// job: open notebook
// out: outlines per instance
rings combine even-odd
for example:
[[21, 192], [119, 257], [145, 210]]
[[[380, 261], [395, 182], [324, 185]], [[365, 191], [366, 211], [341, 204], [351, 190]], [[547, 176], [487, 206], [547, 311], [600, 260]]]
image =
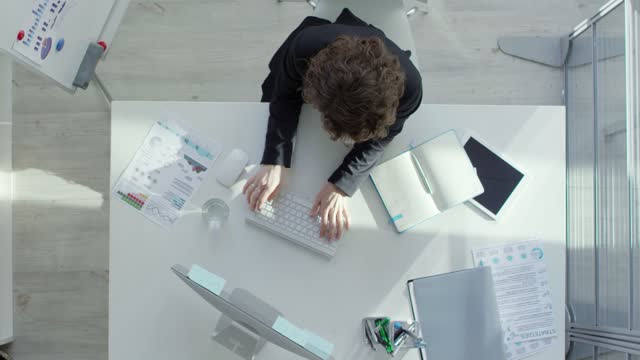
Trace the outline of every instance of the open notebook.
[[454, 131], [449, 131], [377, 166], [371, 173], [371, 178], [398, 232], [403, 232], [431, 217], [481, 194], [484, 190], [475, 170]]

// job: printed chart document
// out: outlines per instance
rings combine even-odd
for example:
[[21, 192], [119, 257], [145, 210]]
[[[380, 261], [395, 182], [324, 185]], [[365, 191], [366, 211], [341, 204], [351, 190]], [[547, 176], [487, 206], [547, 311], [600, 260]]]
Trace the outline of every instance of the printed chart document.
[[551, 346], [557, 333], [550, 290], [548, 286], [546, 264], [544, 260], [544, 251], [539, 241], [533, 241], [509, 243], [473, 249], [473, 255], [474, 265], [480, 267], [487, 266], [491, 267], [501, 321], [505, 337], [505, 345], [508, 360], [520, 359], [541, 351]]
[[220, 145], [197, 134], [183, 123], [174, 119], [157, 121], [153, 126], [139, 149], [113, 189], [112, 194], [114, 198], [123, 202], [155, 223], [167, 229], [172, 227], [181, 216], [183, 208], [203, 182], [215, 160], [221, 151]]

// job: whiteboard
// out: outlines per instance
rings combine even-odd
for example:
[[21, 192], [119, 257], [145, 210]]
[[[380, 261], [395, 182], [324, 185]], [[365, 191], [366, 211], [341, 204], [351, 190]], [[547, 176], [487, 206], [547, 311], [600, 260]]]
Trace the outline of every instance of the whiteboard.
[[[7, 0], [0, 17], [0, 49], [8, 53], [17, 61], [53, 80], [68, 91], [75, 91], [73, 83], [88, 46], [91, 42], [105, 41], [109, 47], [129, 4], [129, 0]], [[40, 32], [45, 34], [44, 40], [36, 37]], [[65, 42], [58, 51], [57, 46], [61, 39]], [[18, 41], [18, 34], [22, 31], [25, 37]], [[34, 38], [29, 38], [33, 30], [37, 31]]]

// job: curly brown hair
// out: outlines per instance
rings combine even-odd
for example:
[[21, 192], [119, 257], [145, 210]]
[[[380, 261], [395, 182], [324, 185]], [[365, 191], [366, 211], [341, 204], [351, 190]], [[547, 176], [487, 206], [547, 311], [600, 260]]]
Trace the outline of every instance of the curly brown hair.
[[306, 102], [314, 105], [323, 115], [323, 127], [331, 136], [333, 140], [348, 139], [358, 142], [386, 137], [390, 126], [395, 123], [397, 109], [404, 90], [405, 75], [398, 58], [388, 50], [383, 41], [377, 37], [360, 38], [349, 36], [340, 36], [310, 59], [309, 65], [303, 80], [303, 97]]

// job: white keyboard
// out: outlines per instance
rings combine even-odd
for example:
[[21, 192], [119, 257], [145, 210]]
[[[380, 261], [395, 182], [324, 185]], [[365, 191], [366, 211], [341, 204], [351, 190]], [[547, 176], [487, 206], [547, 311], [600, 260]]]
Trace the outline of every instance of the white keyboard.
[[320, 227], [320, 220], [312, 218], [309, 215], [312, 207], [312, 203], [295, 195], [281, 193], [278, 197], [271, 202], [265, 204], [259, 212], [250, 211], [246, 218], [247, 222], [260, 227], [293, 242], [330, 258], [335, 255], [337, 247], [336, 241], [329, 242], [328, 240], [319, 237]]

